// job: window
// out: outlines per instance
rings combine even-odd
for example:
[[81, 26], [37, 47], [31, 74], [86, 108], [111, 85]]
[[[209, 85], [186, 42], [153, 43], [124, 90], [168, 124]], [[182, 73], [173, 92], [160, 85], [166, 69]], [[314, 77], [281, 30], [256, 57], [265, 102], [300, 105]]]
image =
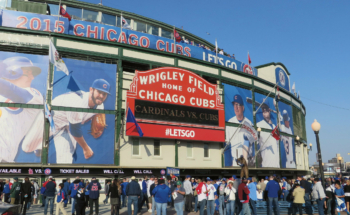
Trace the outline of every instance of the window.
[[160, 156], [160, 140], [154, 140], [154, 156]]
[[56, 15], [57, 16], [59, 12], [59, 6], [57, 5], [52, 4], [48, 4], [48, 5], [50, 9], [50, 14], [52, 15]]
[[85, 10], [84, 8], [83, 13], [83, 20], [86, 21], [94, 22], [97, 21], [98, 12], [96, 11]]
[[0, 8], [5, 8], [6, 7], [10, 8], [11, 6], [11, 0], [0, 0]]
[[116, 26], [116, 16], [111, 15], [107, 14], [102, 14], [102, 17], [101, 22], [104, 24], [115, 26]]
[[159, 32], [158, 34], [159, 31], [159, 28], [151, 25], [147, 24], [147, 33], [150, 34], [158, 36]]
[[204, 143], [204, 158], [209, 158], [209, 145], [206, 143]]
[[169, 39], [173, 39], [173, 32], [165, 30], [166, 29], [162, 29], [162, 37], [169, 38]]
[[132, 155], [140, 155], [140, 150], [139, 139], [133, 139], [132, 151]]
[[146, 24], [138, 21], [134, 21], [134, 24], [133, 29], [140, 32], [145, 33], [146, 33]]
[[[120, 16], [117, 16], [117, 27], [121, 27], [121, 20]], [[130, 26], [131, 24], [131, 19], [125, 18], [123, 15], [123, 17], [127, 22]]]
[[187, 143], [187, 157], [192, 158], [193, 156], [193, 152], [192, 154], [193, 150], [192, 151], [193, 146], [192, 143]]
[[67, 7], [66, 10], [68, 14], [73, 18], [71, 19], [82, 20], [82, 9], [70, 7]]

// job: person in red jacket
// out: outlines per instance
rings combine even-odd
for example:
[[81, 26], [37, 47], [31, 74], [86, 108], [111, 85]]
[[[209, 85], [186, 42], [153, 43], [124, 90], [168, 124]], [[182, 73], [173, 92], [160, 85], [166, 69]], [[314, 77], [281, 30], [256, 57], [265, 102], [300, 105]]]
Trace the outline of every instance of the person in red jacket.
[[208, 191], [205, 179], [203, 182], [200, 180], [198, 180], [198, 184], [199, 183], [196, 189], [198, 197], [198, 202], [200, 209], [200, 215], [204, 215], [204, 208], [207, 202], [207, 198], [209, 190]]
[[250, 215], [249, 201], [249, 197], [250, 191], [248, 188], [247, 183], [247, 179], [244, 177], [242, 177], [241, 180], [242, 183], [238, 186], [238, 193], [239, 199], [242, 204], [242, 210], [241, 214], [246, 215]]

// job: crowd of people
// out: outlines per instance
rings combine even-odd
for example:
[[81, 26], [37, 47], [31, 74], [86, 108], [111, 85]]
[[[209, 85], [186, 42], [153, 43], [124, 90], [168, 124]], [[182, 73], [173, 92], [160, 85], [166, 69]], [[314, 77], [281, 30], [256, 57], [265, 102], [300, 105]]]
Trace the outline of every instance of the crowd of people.
[[[192, 178], [188, 174], [182, 182], [175, 176], [171, 175], [166, 177], [146, 176], [142, 179], [137, 180], [135, 176], [130, 178], [118, 179], [106, 183], [104, 190], [106, 197], [103, 201], [104, 205], [110, 201], [112, 215], [118, 215], [121, 208], [126, 207], [129, 215], [140, 213], [144, 205], [152, 215], [157, 211], [157, 215], [166, 215], [168, 207], [174, 208], [178, 215], [182, 215], [186, 212], [199, 212], [200, 215], [204, 215], [205, 209], [207, 215], [217, 214], [222, 215], [257, 215], [257, 205], [259, 201], [266, 201], [267, 214], [280, 214], [280, 201], [285, 201], [289, 203], [288, 214], [303, 214], [303, 207], [305, 207], [305, 214], [313, 214], [313, 205], [315, 204], [320, 215], [327, 214], [334, 215], [343, 211], [349, 214], [350, 191], [350, 178], [328, 178], [323, 182], [318, 178], [300, 176], [295, 179], [280, 178], [274, 175], [260, 179], [243, 177], [239, 179], [234, 175], [229, 178], [216, 179], [206, 178]], [[101, 186], [94, 176], [90, 181], [77, 178], [71, 183], [69, 179], [57, 185], [52, 176], [42, 184], [41, 190], [36, 182], [31, 182], [27, 176], [22, 184], [15, 176], [12, 184], [8, 178], [5, 183], [0, 180], [1, 197], [6, 202], [12, 204], [20, 204], [24, 215], [31, 205], [37, 203], [40, 192], [43, 200], [42, 206], [45, 215], [54, 213], [54, 201], [56, 206], [56, 215], [62, 213], [67, 214], [65, 209], [70, 203], [72, 214], [85, 215], [86, 209], [92, 215], [95, 207], [95, 214], [99, 215], [99, 201]]]

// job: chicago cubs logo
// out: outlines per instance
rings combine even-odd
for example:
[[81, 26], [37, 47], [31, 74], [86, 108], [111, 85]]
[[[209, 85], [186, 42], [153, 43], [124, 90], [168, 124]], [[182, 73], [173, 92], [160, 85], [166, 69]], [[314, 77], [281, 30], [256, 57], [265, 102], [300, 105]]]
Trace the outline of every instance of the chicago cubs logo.
[[163, 169], [160, 171], [161, 175], [165, 175], [165, 170]]
[[46, 175], [50, 175], [51, 173], [52, 172], [50, 168], [46, 168], [44, 171], [45, 176]]
[[285, 86], [286, 80], [285, 81], [285, 76], [282, 70], [280, 70], [279, 75], [279, 81], [282, 86]]
[[248, 74], [253, 75], [253, 71], [250, 65], [245, 64], [243, 68], [243, 72]]
[[107, 89], [105, 88], [107, 88], [107, 84], [103, 84], [103, 88]]

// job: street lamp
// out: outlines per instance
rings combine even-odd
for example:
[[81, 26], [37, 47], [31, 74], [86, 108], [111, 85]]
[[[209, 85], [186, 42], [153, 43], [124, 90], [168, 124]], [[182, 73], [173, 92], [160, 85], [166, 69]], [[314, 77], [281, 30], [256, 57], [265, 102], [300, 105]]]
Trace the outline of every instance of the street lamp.
[[259, 140], [260, 138], [261, 128], [259, 126], [257, 129], [258, 135]]
[[313, 151], [312, 150], [312, 143], [310, 143], [309, 146], [309, 150]]
[[[314, 131], [316, 138], [318, 153], [318, 157], [319, 169], [322, 170], [323, 170], [322, 163], [322, 157], [320, 144], [319, 137], [319, 131], [321, 127], [320, 123], [318, 123], [316, 119], [315, 119], [311, 126], [313, 131]], [[323, 188], [324, 186], [324, 171], [320, 171], [321, 175], [321, 181]]]

